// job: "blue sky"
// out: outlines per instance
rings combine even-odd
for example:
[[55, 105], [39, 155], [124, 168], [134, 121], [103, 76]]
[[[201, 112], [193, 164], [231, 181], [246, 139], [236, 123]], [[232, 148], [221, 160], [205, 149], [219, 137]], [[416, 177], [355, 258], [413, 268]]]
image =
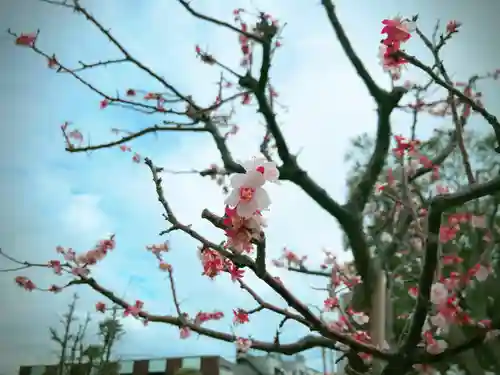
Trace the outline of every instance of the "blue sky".
[[[69, 246], [83, 252], [107, 232], [116, 232], [118, 247], [94, 272], [99, 282], [133, 300], [144, 299], [146, 309], [157, 314], [174, 312], [169, 289], [152, 256], [144, 251], [145, 245], [164, 240], [157, 235], [165, 227], [147, 168], [132, 163], [128, 155], [112, 149], [90, 155], [65, 153], [59, 125], [70, 120], [94, 143], [111, 139], [112, 127], [138, 131], [162, 119], [117, 108], [99, 109], [99, 97], [68, 76], [49, 71], [44, 60], [27, 49], [14, 47], [11, 36], [0, 33], [0, 92], [2, 103], [0, 172], [4, 181], [0, 186], [1, 212], [0, 246], [17, 257], [42, 262], [55, 258], [55, 245]], [[342, 200], [345, 195], [343, 156], [351, 136], [376, 129], [372, 102], [341, 50], [317, 1], [296, 0], [292, 8], [286, 0], [248, 1], [196, 1], [192, 4], [214, 16], [230, 20], [232, 8], [266, 5], [262, 8], [286, 23], [284, 46], [274, 62], [272, 77], [282, 103], [290, 109], [279, 117], [293, 150], [303, 149], [299, 161], [335, 197]], [[194, 55], [194, 44], [199, 44], [229, 65], [239, 68], [235, 35], [193, 19], [174, 0], [126, 1], [81, 0], [131, 53], [186, 93], [192, 93], [198, 102], [208, 104], [214, 99], [218, 69], [201, 65]], [[494, 53], [498, 28], [491, 15], [499, 13], [500, 4], [479, 8], [464, 0], [454, 1], [452, 8], [426, 0], [400, 2], [385, 0], [374, 6], [365, 1], [338, 1], [339, 14], [357, 51], [379, 82], [388, 82], [377, 62], [380, 21], [390, 16], [420, 14], [420, 27], [430, 33], [436, 19], [456, 19], [464, 22], [463, 31], [446, 49], [443, 58], [457, 78], [495, 69], [500, 56]], [[4, 310], [0, 322], [0, 373], [10, 374], [18, 365], [47, 362], [52, 354], [46, 330], [56, 323], [75, 289], [55, 296], [38, 293], [23, 293], [14, 286], [11, 274], [0, 274]], [[31, 0], [6, 0], [1, 4], [0, 25], [20, 33], [41, 29], [39, 47], [55, 54], [68, 66], [121, 56], [88, 22], [66, 10]], [[320, 262], [322, 245], [341, 253], [341, 235], [335, 222], [312, 204], [296, 187], [285, 185], [270, 188], [273, 200], [268, 238], [270, 255], [278, 255], [284, 245], [308, 255], [312, 264]], [[230, 315], [233, 307], [253, 308], [252, 300], [226, 278], [212, 282], [200, 276], [201, 268], [196, 258], [196, 243], [179, 234], [170, 238], [173, 250], [167, 258], [175, 267], [178, 289], [187, 311], [219, 309]], [[117, 352], [124, 358], [216, 354], [232, 358], [234, 346], [200, 338], [179, 342], [177, 329], [156, 325], [146, 328], [130, 319], [124, 321], [128, 331]], [[203, 168], [220, 159], [210, 138], [193, 134], [163, 134], [157, 139], [151, 136], [130, 144], [134, 149], [168, 169]], [[164, 176], [166, 193], [179, 217], [217, 241], [223, 236], [198, 218], [203, 207], [221, 213], [223, 197], [215, 183], [192, 176]], [[152, 91], [159, 90], [158, 84], [131, 66], [117, 66], [90, 72], [84, 76], [110, 94], [130, 87]], [[236, 158], [243, 160], [255, 155], [262, 128], [253, 108], [240, 111], [237, 119], [242, 131], [230, 144]], [[298, 296], [316, 305], [325, 298], [318, 292], [312, 295], [309, 284], [321, 285], [321, 280], [307, 279], [275, 270]], [[263, 314], [255, 317], [251, 326], [240, 332], [269, 340], [276, 324], [271, 316]], [[80, 287], [80, 315], [92, 310], [99, 296]], [[27, 273], [41, 286], [58, 281], [49, 271]], [[424, 119], [420, 134], [425, 138], [436, 125], [451, 126], [446, 120]], [[483, 89], [486, 104], [498, 102], [498, 87], [488, 83]], [[409, 42], [407, 52], [431, 61], [418, 41]], [[395, 131], [408, 132], [408, 117], [399, 114], [394, 116]], [[271, 301], [275, 300], [270, 291], [253, 278], [248, 278], [252, 285]], [[282, 339], [292, 339], [304, 333], [291, 325]], [[319, 351], [309, 353], [309, 364], [319, 366]], [[228, 330], [230, 319], [212, 326]], [[421, 77], [410, 69], [405, 78]], [[470, 125], [483, 128], [483, 121], [475, 120]]]

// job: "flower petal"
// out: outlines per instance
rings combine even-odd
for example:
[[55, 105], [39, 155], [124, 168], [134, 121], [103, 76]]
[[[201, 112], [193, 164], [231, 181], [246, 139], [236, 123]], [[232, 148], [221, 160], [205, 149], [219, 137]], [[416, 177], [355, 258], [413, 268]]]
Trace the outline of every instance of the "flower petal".
[[251, 201], [238, 204], [237, 208], [237, 212], [240, 217], [246, 218], [250, 218], [255, 212], [258, 208], [256, 199], [252, 199]]
[[264, 210], [268, 209], [271, 204], [271, 201], [267, 191], [262, 188], [257, 188], [254, 194], [254, 196], [253, 201], [257, 201], [256, 202], [257, 209]]
[[247, 178], [247, 174], [239, 173], [235, 173], [237, 174], [232, 175], [230, 179], [230, 183], [233, 188], [237, 189], [244, 185], [245, 185]]
[[257, 167], [262, 166], [267, 162], [267, 160], [263, 158], [260, 158], [254, 157], [249, 160], [243, 163], [242, 164], [242, 165], [247, 172], [251, 171], [255, 171]]
[[246, 180], [244, 184], [246, 186], [253, 188], [258, 188], [262, 186], [263, 186], [266, 181], [266, 180], [263, 175], [259, 172], [255, 171], [250, 171], [246, 173]]
[[239, 200], [239, 195], [237, 189], [233, 190], [232, 191], [226, 198], [224, 202], [226, 205], [234, 207], [238, 205], [240, 198]]
[[263, 164], [264, 170], [264, 176], [266, 180], [270, 182], [274, 182], [278, 180], [279, 178], [279, 171], [275, 162], [267, 162]]

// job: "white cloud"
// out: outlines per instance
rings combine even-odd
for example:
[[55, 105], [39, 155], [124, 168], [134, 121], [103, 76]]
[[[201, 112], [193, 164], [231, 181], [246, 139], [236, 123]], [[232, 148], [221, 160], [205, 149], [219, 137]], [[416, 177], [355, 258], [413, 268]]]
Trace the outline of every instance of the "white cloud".
[[61, 219], [68, 231], [84, 238], [101, 238], [111, 231], [109, 219], [99, 205], [102, 198], [88, 194], [81, 194], [79, 195], [73, 195], [70, 202], [61, 214]]

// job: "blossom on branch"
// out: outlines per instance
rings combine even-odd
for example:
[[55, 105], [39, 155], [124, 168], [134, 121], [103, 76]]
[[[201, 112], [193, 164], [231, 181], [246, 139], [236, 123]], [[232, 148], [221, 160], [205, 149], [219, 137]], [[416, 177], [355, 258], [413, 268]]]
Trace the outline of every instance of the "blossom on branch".
[[265, 184], [266, 180], [263, 174], [260, 171], [252, 170], [245, 173], [237, 173], [230, 177], [231, 186], [233, 189], [229, 195], [225, 200], [225, 204], [232, 207], [236, 207], [236, 211], [238, 215], [245, 218], [249, 218], [258, 211], [267, 210], [271, 203], [268, 193], [261, 187]]

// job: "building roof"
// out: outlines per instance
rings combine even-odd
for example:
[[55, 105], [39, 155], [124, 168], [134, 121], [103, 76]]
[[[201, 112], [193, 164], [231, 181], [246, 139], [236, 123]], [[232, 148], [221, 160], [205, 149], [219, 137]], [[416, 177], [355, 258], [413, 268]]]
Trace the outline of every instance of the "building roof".
[[267, 368], [266, 363], [267, 357], [265, 356], [256, 356], [248, 354], [241, 354], [237, 356], [237, 361], [236, 359], [237, 364], [242, 364], [242, 363], [246, 364], [254, 370], [257, 374], [262, 375], [267, 375]]
[[[120, 374], [143, 375], [150, 373], [162, 373], [168, 375], [173, 375], [181, 368], [190, 368], [200, 370], [203, 375], [209, 375], [214, 373], [214, 369], [222, 367], [232, 369], [235, 364], [219, 356], [191, 356], [187, 357], [170, 357], [128, 360], [118, 360], [120, 367]], [[57, 365], [39, 365], [37, 366], [20, 366], [19, 375], [57, 375]], [[78, 365], [74, 365], [74, 369], [78, 368]], [[80, 371], [75, 370], [75, 373]]]

